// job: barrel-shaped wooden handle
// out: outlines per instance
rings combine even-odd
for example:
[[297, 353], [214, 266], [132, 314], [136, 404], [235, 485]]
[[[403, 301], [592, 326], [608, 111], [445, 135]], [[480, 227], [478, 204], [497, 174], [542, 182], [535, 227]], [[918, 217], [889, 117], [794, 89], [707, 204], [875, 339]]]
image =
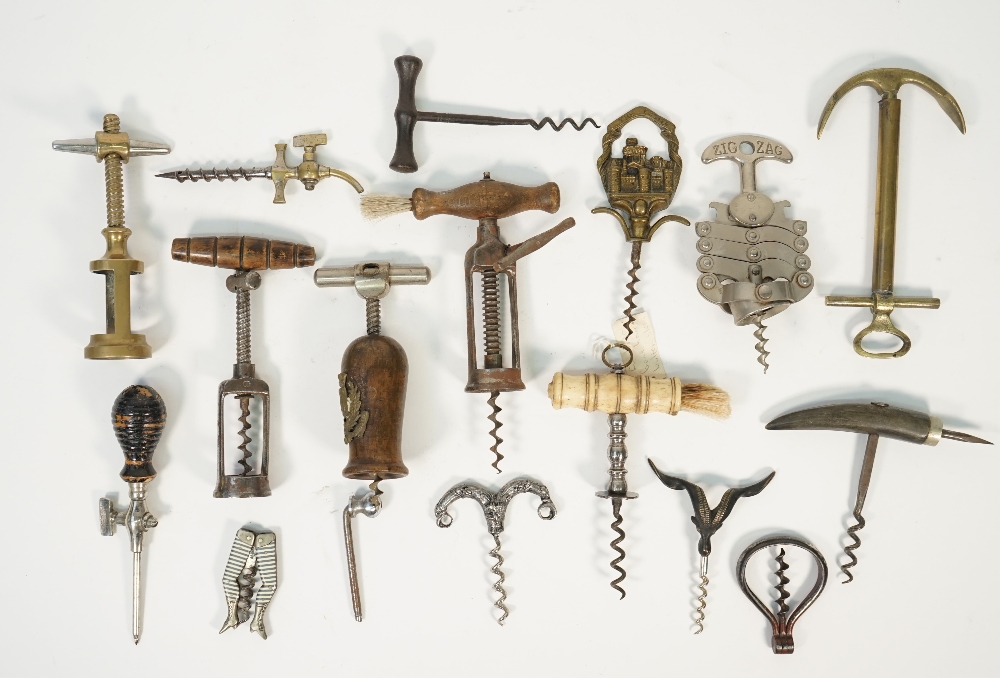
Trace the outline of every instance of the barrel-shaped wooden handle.
[[610, 373], [602, 374], [566, 375], [557, 372], [548, 386], [548, 395], [555, 410], [567, 407], [613, 414], [643, 414], [651, 412], [660, 412], [674, 415], [681, 410], [682, 385], [680, 379], [673, 377], [660, 378]]
[[226, 236], [222, 237], [198, 237], [173, 239], [171, 254], [174, 260], [201, 265], [239, 270], [284, 269], [313, 266], [315, 262], [315, 249], [311, 246], [289, 242], [248, 236]]
[[485, 179], [450, 190], [438, 192], [417, 188], [411, 194], [413, 213], [418, 220], [431, 216], [445, 214], [476, 220], [504, 218], [528, 210], [539, 210], [553, 214], [559, 209], [560, 197], [558, 185], [552, 182], [535, 187], [525, 187], [489, 179]]

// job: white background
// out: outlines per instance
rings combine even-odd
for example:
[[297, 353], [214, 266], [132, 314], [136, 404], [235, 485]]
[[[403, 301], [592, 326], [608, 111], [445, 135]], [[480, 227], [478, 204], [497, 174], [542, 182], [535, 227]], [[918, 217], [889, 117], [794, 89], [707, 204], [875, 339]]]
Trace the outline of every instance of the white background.
[[[942, 416], [947, 426], [998, 439], [995, 278], [1000, 242], [995, 226], [998, 10], [991, 2], [860, 2], [400, 3], [8, 3], [4, 10], [2, 113], [6, 152], [0, 171], [4, 236], [2, 468], [0, 671], [6, 675], [358, 675], [431, 675], [996, 675], [995, 493], [1000, 460], [995, 449], [944, 441], [937, 449], [884, 440], [879, 448], [854, 584], [841, 587], [838, 569], [865, 441], [860, 434], [764, 431], [764, 423], [786, 411], [828, 402], [882, 400]], [[590, 347], [622, 312], [629, 249], [613, 219], [589, 211], [606, 200], [594, 165], [603, 133], [421, 124], [416, 129], [417, 175], [390, 172], [397, 83], [391, 60], [406, 52], [424, 59], [416, 100], [423, 109], [521, 116], [593, 116], [603, 124], [642, 103], [676, 122], [685, 169], [671, 211], [695, 221], [710, 218], [709, 201], [728, 201], [738, 187], [734, 165], [699, 163], [702, 149], [719, 137], [745, 132], [774, 136], [792, 150], [794, 164], [763, 163], [759, 187], [807, 222], [816, 291], [770, 323], [771, 371], [760, 373], [751, 332], [698, 296], [694, 230], [667, 223], [643, 253], [639, 303], [651, 312], [669, 373], [722, 386], [732, 394], [733, 416], [725, 424], [687, 414], [629, 418], [629, 486], [641, 496], [625, 506], [627, 599], [610, 590], [610, 505], [593, 494], [606, 483], [606, 423], [603, 415], [551, 410], [544, 389], [554, 371], [601, 371]], [[270, 499], [214, 500], [216, 385], [231, 374], [235, 297], [224, 289], [225, 272], [170, 261], [172, 237], [243, 233], [310, 243], [324, 266], [376, 259], [431, 266], [430, 286], [395, 288], [383, 305], [383, 330], [403, 344], [411, 362], [403, 448], [411, 476], [384, 484], [386, 508], [377, 520], [356, 520], [366, 620], [353, 621], [339, 520], [346, 498], [362, 484], [340, 477], [346, 458], [336, 386], [342, 351], [363, 329], [363, 303], [351, 289], [317, 289], [310, 270], [267, 272], [253, 301], [254, 361], [274, 392]], [[463, 255], [474, 239], [474, 223], [447, 216], [418, 222], [407, 214], [366, 225], [351, 187], [328, 179], [311, 194], [290, 183], [287, 205], [273, 205], [269, 182], [182, 185], [153, 178], [158, 170], [271, 164], [274, 144], [311, 131], [330, 135], [320, 161], [351, 173], [372, 193], [409, 194], [414, 187], [449, 189], [491, 175], [521, 185], [558, 182], [563, 200], [558, 214], [525, 213], [501, 222], [507, 242], [518, 242], [572, 215], [577, 226], [519, 265], [524, 392], [500, 396], [505, 475], [492, 475], [485, 396], [466, 394]], [[914, 340], [904, 359], [873, 362], [854, 355], [850, 338], [871, 319], [866, 310], [825, 308], [825, 294], [868, 294], [871, 264], [876, 94], [864, 88], [844, 98], [820, 142], [815, 127], [826, 98], [850, 75], [881, 65], [915, 68], [938, 80], [961, 103], [969, 128], [963, 137], [927, 94], [904, 89], [896, 280], [899, 294], [938, 296], [941, 310], [900, 310], [892, 317]], [[170, 143], [171, 156], [133, 159], [124, 171], [131, 253], [147, 266], [132, 282], [133, 330], [146, 333], [155, 355], [148, 361], [85, 362], [82, 348], [104, 325], [102, 281], [86, 267], [103, 252], [104, 174], [92, 158], [52, 152], [51, 140], [91, 136], [106, 112], [117, 112], [132, 138]], [[96, 500], [110, 493], [127, 496], [108, 412], [117, 393], [134, 381], [155, 386], [169, 409], [148, 504], [161, 523], [148, 537], [144, 563], [144, 635], [136, 648], [129, 634], [130, 560], [125, 536], [99, 536]], [[733, 574], [738, 555], [751, 541], [781, 530], [816, 543], [831, 564], [831, 584], [796, 629], [794, 656], [773, 657], [765, 621], [739, 591]], [[523, 473], [548, 484], [560, 513], [549, 523], [534, 517], [535, 498], [518, 497], [509, 510], [503, 549], [511, 615], [503, 629], [494, 622], [488, 537], [478, 505], [460, 501], [450, 531], [435, 527], [432, 506], [447, 488], [468, 478], [496, 486]], [[280, 585], [267, 614], [267, 642], [243, 628], [217, 636], [226, 611], [220, 579], [234, 532], [248, 522], [278, 534]], [[705, 634], [691, 636], [696, 537], [687, 496], [664, 488], [646, 468], [647, 455], [669, 471], [705, 485], [713, 504], [726, 488], [778, 471], [762, 495], [742, 501], [714, 539]], [[651, 125], [629, 127], [655, 153], [665, 150]], [[789, 576], [804, 586], [805, 561], [797, 559]]]

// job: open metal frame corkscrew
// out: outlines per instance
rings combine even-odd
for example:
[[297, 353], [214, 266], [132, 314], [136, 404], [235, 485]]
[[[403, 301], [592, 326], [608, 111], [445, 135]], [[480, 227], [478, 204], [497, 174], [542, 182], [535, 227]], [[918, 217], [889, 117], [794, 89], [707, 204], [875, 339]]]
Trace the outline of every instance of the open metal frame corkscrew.
[[[627, 290], [625, 316], [626, 342], [633, 332], [636, 291], [642, 244], [649, 242], [656, 231], [663, 223], [671, 221], [690, 226], [689, 220], [677, 215], [665, 215], [650, 223], [656, 213], [668, 208], [678, 187], [682, 170], [682, 162], [674, 124], [645, 106], [637, 106], [609, 124], [602, 140], [602, 152], [597, 161], [597, 167], [611, 207], [602, 206], [592, 209], [592, 213], [610, 214], [619, 222], [627, 241], [631, 243], [631, 267], [628, 272], [631, 281], [626, 285]], [[668, 159], [657, 156], [647, 159], [647, 147], [639, 145], [637, 138], [628, 138], [622, 150], [622, 157], [612, 157], [612, 144], [622, 136], [622, 130], [628, 123], [643, 117], [657, 126], [668, 147]]]
[[350, 458], [342, 474], [347, 478], [371, 481], [366, 493], [351, 496], [343, 512], [343, 526], [353, 609], [356, 621], [363, 621], [363, 616], [353, 538], [352, 519], [359, 514], [373, 518], [380, 514], [382, 506], [380, 481], [405, 477], [409, 472], [402, 459], [402, 427], [408, 367], [406, 353], [397, 341], [381, 334], [381, 301], [395, 285], [424, 285], [430, 282], [430, 269], [423, 266], [400, 266], [382, 262], [365, 262], [353, 266], [318, 268], [313, 279], [318, 287], [353, 287], [366, 303], [367, 334], [354, 340], [345, 351], [339, 381], [340, 404], [344, 421], [344, 443], [350, 446]]
[[471, 498], [477, 500], [483, 510], [489, 533], [494, 537], [495, 547], [488, 553], [497, 561], [490, 571], [499, 578], [492, 587], [500, 596], [493, 605], [502, 611], [497, 621], [502, 626], [510, 612], [504, 603], [507, 597], [502, 585], [506, 578], [501, 570], [503, 559], [500, 553], [501, 544], [499, 535], [503, 532], [506, 512], [509, 503], [517, 495], [523, 493], [531, 493], [536, 495], [542, 500], [536, 512], [542, 520], [550, 520], [555, 517], [557, 511], [546, 486], [536, 481], [524, 477], [509, 482], [494, 494], [481, 485], [474, 482], [461, 483], [448, 490], [437, 503], [434, 510], [437, 526], [444, 528], [450, 527], [454, 520], [447, 510], [451, 504], [461, 498]]
[[[227, 604], [227, 617], [220, 630], [220, 634], [243, 623], [252, 618], [250, 630], [266, 640], [267, 635], [264, 623], [264, 614], [277, 589], [276, 535], [269, 531], [254, 531], [243, 527], [236, 533], [223, 575], [222, 582]], [[259, 577], [260, 586], [255, 585]], [[252, 604], [255, 608], [251, 614]]]
[[[236, 294], [236, 362], [233, 367], [233, 378], [222, 382], [218, 391], [217, 485], [213, 494], [216, 498], [270, 497], [269, 478], [270, 390], [268, 384], [257, 376], [251, 358], [251, 331], [250, 292], [259, 288], [262, 280], [258, 270], [269, 269], [286, 269], [312, 266], [316, 260], [314, 247], [294, 243], [247, 236], [211, 237], [177, 238], [172, 243], [171, 253], [173, 260], [206, 266], [233, 269], [234, 273], [226, 279], [226, 289]], [[227, 396], [233, 396], [240, 403], [241, 443], [237, 448], [243, 455], [237, 462], [243, 469], [236, 475], [226, 474], [224, 406]], [[260, 465], [258, 473], [252, 473], [250, 423], [250, 405], [254, 398], [260, 399], [262, 406], [262, 430], [260, 438]]]
[[737, 500], [742, 497], [749, 497], [757, 495], [768, 485], [775, 475], [773, 471], [763, 479], [749, 486], [727, 489], [722, 498], [715, 508], [710, 508], [704, 491], [698, 485], [677, 477], [671, 476], [660, 471], [651, 459], [646, 459], [653, 472], [666, 487], [687, 492], [695, 512], [691, 519], [699, 534], [698, 550], [700, 557], [700, 595], [697, 600], [698, 606], [695, 611], [694, 623], [697, 629], [694, 633], [699, 635], [704, 629], [705, 609], [707, 604], [708, 570], [708, 559], [711, 552], [711, 538], [721, 527], [726, 518], [731, 514]]
[[784, 213], [790, 201], [775, 202], [757, 189], [756, 166], [761, 160], [774, 160], [791, 164], [793, 157], [786, 147], [772, 138], [754, 135], [738, 135], [717, 140], [708, 146], [702, 154], [703, 164], [728, 159], [740, 167], [740, 193], [728, 203], [712, 202], [709, 206], [716, 211], [716, 220], [696, 223], [699, 277], [698, 289], [702, 296], [732, 315], [736, 326], [755, 325], [757, 359], [767, 373], [768, 368], [764, 320], [781, 312], [810, 293], [814, 285], [813, 277], [808, 271], [812, 261], [805, 253], [808, 247], [806, 221], [790, 220]]

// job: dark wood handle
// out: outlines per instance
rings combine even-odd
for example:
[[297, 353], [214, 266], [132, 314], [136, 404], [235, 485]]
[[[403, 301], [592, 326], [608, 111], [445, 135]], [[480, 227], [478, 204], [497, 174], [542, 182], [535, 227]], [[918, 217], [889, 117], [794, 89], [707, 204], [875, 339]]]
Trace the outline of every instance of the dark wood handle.
[[208, 266], [238, 270], [284, 269], [313, 266], [315, 262], [315, 249], [310, 246], [284, 241], [246, 236], [229, 236], [227, 237], [199, 237], [174, 239], [171, 249], [171, 255], [174, 260]]
[[152, 458], [162, 433], [166, 418], [166, 409], [163, 400], [155, 390], [148, 386], [132, 385], [121, 392], [115, 400], [112, 413], [112, 422], [116, 437], [125, 457], [125, 465], [120, 474], [121, 478], [128, 482], [150, 482], [157, 474], [152, 465]]
[[397, 132], [395, 151], [389, 165], [392, 170], [403, 173], [412, 173], [418, 169], [413, 147], [413, 132], [418, 119], [418, 113], [415, 101], [415, 89], [416, 81], [423, 64], [419, 58], [407, 55], [396, 58], [394, 62], [399, 82], [399, 94], [394, 115]]
[[436, 215], [445, 214], [471, 219], [499, 219], [529, 210], [539, 210], [554, 214], [560, 207], [560, 195], [558, 185], [552, 182], [535, 187], [525, 187], [486, 179], [444, 192], [437, 192], [424, 189], [415, 189], [412, 194], [413, 213], [418, 220]]

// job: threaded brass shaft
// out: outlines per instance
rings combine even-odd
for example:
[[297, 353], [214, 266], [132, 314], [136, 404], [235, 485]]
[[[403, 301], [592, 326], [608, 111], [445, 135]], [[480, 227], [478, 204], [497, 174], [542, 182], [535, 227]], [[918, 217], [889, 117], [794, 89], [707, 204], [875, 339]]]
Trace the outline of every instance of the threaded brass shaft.
[[[105, 170], [106, 196], [107, 208], [107, 227], [112, 228], [124, 228], [124, 198], [122, 160], [118, 154], [109, 154], [104, 158]], [[120, 120], [118, 116], [113, 114], [106, 114], [104, 118], [103, 130], [107, 133], [118, 133], [120, 129]]]

